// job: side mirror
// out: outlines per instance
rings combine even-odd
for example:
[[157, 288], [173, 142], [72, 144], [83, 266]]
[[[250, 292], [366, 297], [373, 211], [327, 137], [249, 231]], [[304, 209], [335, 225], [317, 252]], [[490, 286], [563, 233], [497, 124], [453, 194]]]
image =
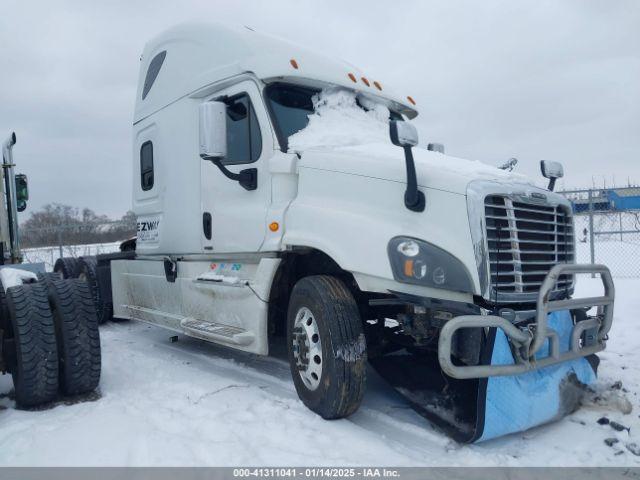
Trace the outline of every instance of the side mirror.
[[29, 199], [28, 184], [27, 176], [23, 174], [16, 174], [15, 179], [16, 197], [17, 209], [19, 213], [25, 210], [27, 206], [27, 200]]
[[553, 191], [555, 186], [556, 180], [563, 177], [564, 173], [562, 163], [554, 161], [542, 160], [540, 164], [542, 176], [550, 180], [548, 188], [551, 191]]
[[222, 102], [212, 101], [202, 103], [199, 107], [199, 149], [200, 157], [205, 160], [212, 160], [216, 159], [221, 160], [225, 158], [227, 153], [226, 109], [228, 107]]
[[[257, 187], [257, 168], [244, 169], [237, 173], [232, 172], [225, 167], [222, 162], [225, 158], [227, 154], [227, 104], [217, 101], [203, 102], [199, 107], [199, 151], [200, 157], [204, 160], [210, 161], [219, 168], [222, 173], [228, 178], [238, 182], [241, 186], [247, 190], [255, 190]], [[229, 112], [233, 115], [234, 112]]]
[[404, 121], [390, 121], [390, 135], [391, 141], [394, 145], [402, 147], [412, 147], [418, 145], [418, 134], [414, 125]]
[[394, 145], [402, 147], [404, 150], [406, 167], [407, 185], [405, 192], [404, 199], [405, 207], [412, 211], [419, 212], [424, 211], [426, 204], [426, 199], [424, 193], [419, 190], [417, 184], [417, 177], [414, 160], [411, 148], [418, 144], [418, 136], [416, 128], [411, 124], [404, 121], [398, 121], [392, 120], [390, 123], [390, 135], [391, 141]]

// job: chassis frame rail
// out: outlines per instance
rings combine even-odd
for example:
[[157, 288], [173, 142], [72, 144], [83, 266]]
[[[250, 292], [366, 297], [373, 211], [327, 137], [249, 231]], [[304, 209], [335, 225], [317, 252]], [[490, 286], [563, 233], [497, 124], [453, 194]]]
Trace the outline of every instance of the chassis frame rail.
[[[606, 266], [598, 264], [558, 264], [551, 269], [542, 284], [538, 295], [535, 322], [520, 328], [504, 318], [494, 315], [467, 315], [456, 317], [448, 321], [441, 329], [438, 347], [438, 358], [442, 370], [451, 377], [461, 379], [483, 378], [495, 376], [515, 375], [574, 359], [587, 356], [605, 350], [607, 335], [612, 326], [615, 290], [610, 271]], [[451, 359], [452, 344], [456, 331], [465, 328], [500, 328], [504, 332], [513, 348], [515, 364], [509, 365], [490, 365], [462, 366], [454, 365]], [[558, 300], [549, 300], [549, 294], [562, 274], [599, 274], [604, 287], [604, 296], [580, 298]], [[569, 351], [560, 353], [560, 342], [557, 332], [547, 326], [548, 314], [557, 311], [593, 307], [598, 307], [597, 315], [578, 322], [574, 326], [571, 334]], [[536, 359], [535, 355], [549, 339], [549, 356]], [[580, 343], [585, 331], [597, 331], [593, 342]]]

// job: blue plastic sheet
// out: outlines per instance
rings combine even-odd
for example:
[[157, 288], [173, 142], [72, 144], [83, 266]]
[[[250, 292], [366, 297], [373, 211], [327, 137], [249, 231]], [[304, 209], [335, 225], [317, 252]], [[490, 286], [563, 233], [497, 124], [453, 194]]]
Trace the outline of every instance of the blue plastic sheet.
[[[487, 380], [486, 397], [483, 432], [478, 441], [483, 441], [515, 432], [522, 431], [553, 420], [563, 414], [563, 402], [561, 384], [573, 373], [582, 384], [592, 383], [596, 377], [592, 367], [584, 357], [515, 376], [491, 377]], [[570, 344], [570, 337], [573, 326], [572, 318], [569, 311], [562, 311], [549, 314], [548, 326], [558, 333], [561, 352], [568, 351]], [[504, 331], [497, 330], [492, 357], [492, 365], [514, 364], [514, 360]], [[548, 340], [536, 355], [536, 358], [543, 358], [549, 355]]]

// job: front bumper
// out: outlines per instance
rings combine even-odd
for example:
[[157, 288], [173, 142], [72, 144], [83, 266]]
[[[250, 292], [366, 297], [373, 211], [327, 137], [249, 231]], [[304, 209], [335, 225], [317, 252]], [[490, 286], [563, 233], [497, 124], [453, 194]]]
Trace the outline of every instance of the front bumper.
[[[537, 300], [535, 321], [520, 329], [504, 318], [493, 315], [465, 315], [456, 317], [446, 322], [440, 332], [438, 344], [438, 358], [442, 370], [451, 377], [459, 379], [468, 379], [515, 375], [590, 355], [604, 350], [608, 333], [612, 324], [615, 289], [609, 269], [605, 265], [591, 264], [559, 264], [550, 270], [541, 286]], [[454, 364], [451, 357], [455, 333], [459, 330], [470, 328], [497, 328], [502, 330], [508, 339], [514, 358], [514, 364], [506, 365], [481, 365], [463, 366]], [[566, 274], [599, 274], [604, 287], [604, 295], [598, 297], [578, 298], [550, 301], [549, 296], [560, 276]], [[587, 308], [598, 307], [596, 316], [576, 322], [571, 332], [569, 348], [561, 352], [559, 336], [556, 331], [548, 327], [548, 314], [557, 311]], [[542, 356], [542, 347], [548, 343], [548, 355]]]

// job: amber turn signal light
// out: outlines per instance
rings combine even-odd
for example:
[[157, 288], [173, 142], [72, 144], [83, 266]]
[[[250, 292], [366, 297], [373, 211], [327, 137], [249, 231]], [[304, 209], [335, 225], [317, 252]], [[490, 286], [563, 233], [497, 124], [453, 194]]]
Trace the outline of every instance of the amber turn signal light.
[[406, 260], [404, 264], [404, 272], [405, 276], [409, 277], [413, 277], [413, 270], [414, 264], [413, 260]]

